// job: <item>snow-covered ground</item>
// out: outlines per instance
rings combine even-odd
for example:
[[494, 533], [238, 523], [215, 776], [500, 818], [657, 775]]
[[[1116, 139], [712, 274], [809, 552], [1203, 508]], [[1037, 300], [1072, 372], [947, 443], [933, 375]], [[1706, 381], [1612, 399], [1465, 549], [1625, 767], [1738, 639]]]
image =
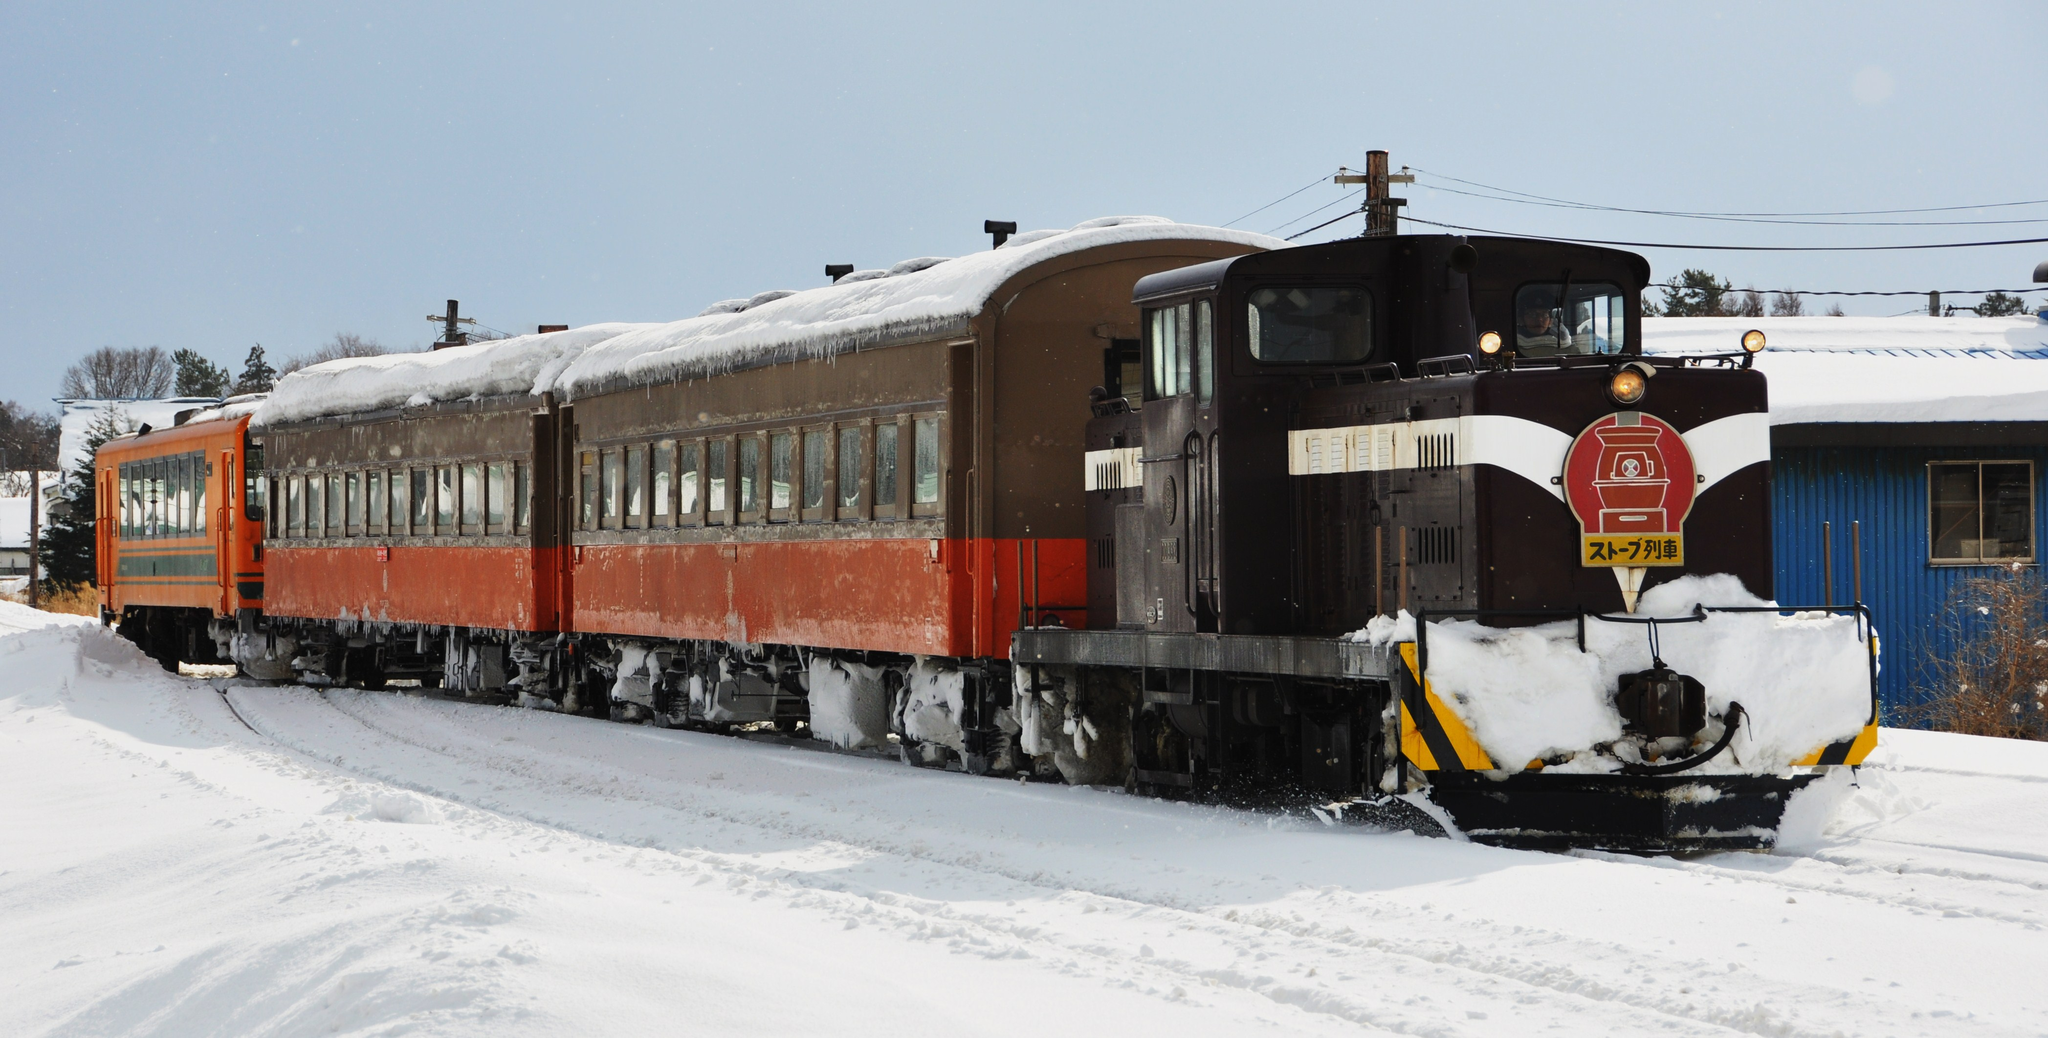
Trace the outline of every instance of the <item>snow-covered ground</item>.
[[889, 761], [385, 693], [213, 686], [164, 674], [106, 630], [0, 602], [0, 1035], [569, 1034], [1270, 1034], [2048, 1035], [2048, 746], [1890, 730], [1827, 830], [1791, 853], [1652, 858], [1519, 852], [1074, 789], [923, 771]]

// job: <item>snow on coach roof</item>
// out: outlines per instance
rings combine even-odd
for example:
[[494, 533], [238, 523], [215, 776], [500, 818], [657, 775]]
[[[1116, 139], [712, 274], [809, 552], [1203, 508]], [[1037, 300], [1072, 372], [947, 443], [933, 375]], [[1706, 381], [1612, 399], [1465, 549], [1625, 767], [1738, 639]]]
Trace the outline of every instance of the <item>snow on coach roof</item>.
[[664, 324], [605, 324], [424, 353], [338, 360], [304, 369], [280, 381], [253, 421], [260, 425], [509, 393], [554, 391], [567, 398], [631, 386], [961, 333], [1001, 284], [1034, 265], [1086, 249], [1132, 242], [1190, 240], [1227, 242], [1263, 249], [1287, 248], [1285, 241], [1261, 234], [1173, 222], [1159, 217], [1129, 216], [1091, 220], [1066, 230], [1035, 231], [1013, 237], [1000, 248], [957, 258], [917, 257], [883, 270], [857, 271], [831, 285], [798, 292], [775, 291], [713, 304], [696, 317]]
[[2048, 421], [2048, 321], [2027, 317], [1902, 317], [1656, 318], [1643, 320], [1645, 351], [1652, 354], [1725, 353], [1737, 350], [1742, 332], [1753, 327], [1766, 333], [1767, 348], [1755, 361], [1768, 380], [1772, 424], [2010, 421]]

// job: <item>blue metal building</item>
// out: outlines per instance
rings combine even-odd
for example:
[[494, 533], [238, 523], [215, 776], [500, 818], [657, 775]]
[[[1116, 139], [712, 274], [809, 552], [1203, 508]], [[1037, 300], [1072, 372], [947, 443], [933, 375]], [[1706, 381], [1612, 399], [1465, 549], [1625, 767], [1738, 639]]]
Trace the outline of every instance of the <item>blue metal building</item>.
[[[1771, 383], [1775, 599], [1788, 604], [1850, 603], [1860, 594], [1876, 619], [1883, 649], [1879, 693], [1890, 723], [1910, 722], [1909, 707], [1923, 700], [1967, 615], [1955, 607], [1965, 581], [2018, 567], [2031, 574], [2039, 562], [2048, 502], [2048, 318], [1692, 318], [1645, 320], [1645, 349], [1657, 353], [1727, 352], [1750, 326], [1765, 330], [1770, 346], [1757, 362]], [[1824, 523], [1831, 552], [1823, 554]]]

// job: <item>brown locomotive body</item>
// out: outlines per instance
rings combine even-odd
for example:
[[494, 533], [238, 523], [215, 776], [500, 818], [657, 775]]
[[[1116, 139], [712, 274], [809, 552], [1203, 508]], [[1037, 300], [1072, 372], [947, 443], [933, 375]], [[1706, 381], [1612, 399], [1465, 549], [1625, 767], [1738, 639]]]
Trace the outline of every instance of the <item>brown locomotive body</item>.
[[[222, 646], [254, 674], [369, 685], [410, 678], [457, 693], [662, 725], [771, 725], [851, 748], [894, 748], [909, 762], [1267, 804], [1320, 804], [1372, 816], [1394, 796], [1424, 791], [1482, 839], [1652, 848], [1768, 845], [1786, 799], [1825, 766], [1860, 761], [1875, 731], [1856, 683], [1870, 649], [1863, 611], [1843, 624], [1756, 603], [1770, 595], [1766, 386], [1741, 355], [1668, 360], [1639, 354], [1643, 260], [1617, 251], [1515, 239], [1391, 236], [1280, 250], [1269, 238], [1147, 221], [1098, 221], [952, 262], [917, 260], [805, 293], [765, 293], [672, 325], [591, 327], [406, 357], [337, 362], [293, 375], [256, 420], [266, 459], [268, 597]], [[1744, 638], [1849, 638], [1829, 709], [1802, 729], [1771, 728], [1783, 698], [1747, 689], [1707, 660], [1706, 682], [1665, 665], [1651, 621], [1725, 633], [1745, 614]], [[1470, 664], [1518, 629], [1520, 653], [1599, 687], [1485, 687]], [[1548, 699], [1586, 724], [1550, 739], [1523, 732]], [[1685, 615], [1636, 615], [1639, 601], [1697, 588]], [[1757, 732], [1739, 765], [1725, 750], [1738, 730]], [[1614, 634], [1648, 631], [1640, 665]]]

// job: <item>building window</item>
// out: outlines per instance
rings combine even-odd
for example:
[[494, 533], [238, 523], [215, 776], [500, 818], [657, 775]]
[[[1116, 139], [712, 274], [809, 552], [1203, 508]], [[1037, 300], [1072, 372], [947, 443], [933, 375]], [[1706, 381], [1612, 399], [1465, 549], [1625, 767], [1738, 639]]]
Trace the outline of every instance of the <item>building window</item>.
[[1929, 462], [1930, 561], [1935, 564], [1976, 564], [2033, 560], [2033, 465], [2027, 461]]

